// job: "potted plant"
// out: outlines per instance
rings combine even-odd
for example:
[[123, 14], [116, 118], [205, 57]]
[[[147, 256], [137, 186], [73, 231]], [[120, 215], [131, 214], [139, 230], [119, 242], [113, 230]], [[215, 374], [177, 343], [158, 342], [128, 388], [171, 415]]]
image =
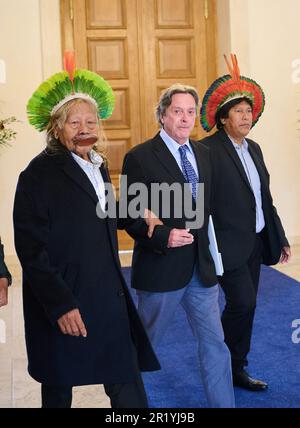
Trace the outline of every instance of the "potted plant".
[[14, 140], [16, 136], [16, 132], [12, 129], [6, 126], [14, 122], [17, 122], [17, 119], [13, 116], [5, 119], [0, 119], [0, 146], [5, 145], [9, 145], [12, 140]]

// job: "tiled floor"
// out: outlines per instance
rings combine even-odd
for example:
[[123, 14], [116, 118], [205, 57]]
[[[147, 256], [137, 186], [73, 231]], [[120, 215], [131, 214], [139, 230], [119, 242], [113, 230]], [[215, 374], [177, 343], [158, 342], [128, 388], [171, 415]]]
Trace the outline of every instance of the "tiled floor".
[[[6, 343], [0, 343], [0, 408], [10, 407], [21, 408], [25, 407], [27, 408], [40, 407], [40, 385], [32, 379], [27, 373], [27, 364], [24, 338], [21, 293], [21, 272], [19, 263], [15, 257], [7, 257], [6, 261], [14, 277], [14, 282], [9, 291], [9, 305], [0, 309], [0, 320], [5, 321], [6, 327]], [[109, 407], [109, 402], [101, 386], [74, 387], [73, 403], [73, 407]], [[300, 281], [300, 244], [293, 246], [293, 257], [291, 262], [287, 265], [275, 267], [282, 272]], [[121, 254], [122, 266], [128, 266], [131, 262], [131, 254]]]

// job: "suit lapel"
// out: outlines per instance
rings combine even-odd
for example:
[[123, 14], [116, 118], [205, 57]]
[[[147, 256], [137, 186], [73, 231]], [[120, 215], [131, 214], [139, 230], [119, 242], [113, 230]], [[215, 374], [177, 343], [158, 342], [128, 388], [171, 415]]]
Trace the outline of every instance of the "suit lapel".
[[58, 155], [54, 157], [55, 160], [58, 165], [64, 172], [74, 182], [84, 191], [91, 197], [96, 204], [98, 203], [98, 198], [94, 189], [89, 179], [85, 173], [76, 162], [73, 158], [70, 152], [66, 152]]
[[261, 186], [264, 187], [265, 190], [268, 190], [268, 179], [266, 175], [265, 168], [262, 160], [259, 156], [255, 151], [250, 141], [248, 141], [248, 149], [251, 156], [258, 172], [260, 178], [261, 184]]
[[248, 179], [243, 166], [239, 157], [231, 141], [225, 132], [225, 131], [221, 130], [219, 135], [223, 146], [233, 161], [245, 183], [251, 192], [253, 193]]
[[104, 182], [107, 183], [111, 183], [111, 181], [108, 169], [107, 168], [105, 165], [105, 163], [103, 162], [100, 167], [100, 171]]
[[190, 143], [194, 153], [196, 159], [198, 170], [199, 177], [199, 181], [200, 183], [204, 183], [209, 175], [209, 171], [207, 169], [208, 167], [207, 162], [204, 162], [204, 158], [201, 155], [200, 148], [201, 148], [200, 144], [190, 139]]
[[[111, 242], [111, 244], [113, 248], [113, 254], [118, 266], [119, 266], [119, 262], [117, 254], [118, 254], [118, 250], [117, 231], [117, 219], [112, 217], [107, 216], [106, 219], [106, 223]], [[109, 172], [105, 164], [103, 163], [102, 162], [100, 169], [101, 174], [104, 182], [107, 183], [111, 183]]]
[[[154, 139], [154, 152], [158, 160], [173, 178], [174, 178], [175, 182], [183, 184], [187, 183], [183, 174], [176, 161], [174, 157], [164, 142], [158, 133]], [[195, 156], [198, 168], [199, 180], [200, 183], [205, 182], [205, 180], [209, 175], [207, 170], [207, 166], [202, 157], [198, 146], [196, 142], [189, 140], [194, 154]], [[194, 199], [193, 202], [194, 205]]]
[[158, 160], [162, 165], [174, 179], [176, 183], [177, 182], [184, 184], [186, 181], [174, 157], [164, 142], [161, 138], [159, 134], [154, 137], [153, 144], [153, 149], [154, 153]]

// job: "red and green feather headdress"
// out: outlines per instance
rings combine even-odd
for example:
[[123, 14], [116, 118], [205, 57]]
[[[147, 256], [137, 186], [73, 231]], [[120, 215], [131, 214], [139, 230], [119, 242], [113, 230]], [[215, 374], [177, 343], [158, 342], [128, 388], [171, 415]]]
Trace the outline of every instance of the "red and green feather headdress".
[[252, 127], [256, 124], [264, 109], [265, 103], [265, 97], [262, 89], [254, 80], [240, 75], [240, 71], [238, 65], [236, 55], [231, 54], [232, 67], [227, 59], [226, 55], [224, 55], [228, 70], [230, 74], [221, 77], [214, 81], [206, 92], [202, 102], [200, 122], [204, 130], [208, 132], [216, 125], [216, 114], [225, 104], [234, 99], [246, 97], [251, 101], [253, 108], [253, 118]]
[[94, 104], [97, 110], [98, 117], [102, 119], [107, 119], [112, 113], [114, 108], [115, 100], [112, 88], [100, 75], [85, 69], [75, 69], [75, 59], [74, 52], [66, 52], [64, 56], [64, 65], [65, 71], [57, 73], [52, 76], [42, 83], [33, 94], [27, 104], [27, 111], [29, 123], [34, 126], [37, 130], [42, 131], [46, 129], [52, 115], [64, 104], [73, 99], [79, 98], [89, 100]]

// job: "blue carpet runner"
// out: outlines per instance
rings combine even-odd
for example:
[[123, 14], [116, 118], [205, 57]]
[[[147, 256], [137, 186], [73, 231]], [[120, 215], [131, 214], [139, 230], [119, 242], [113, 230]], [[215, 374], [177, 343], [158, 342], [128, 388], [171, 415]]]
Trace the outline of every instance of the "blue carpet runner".
[[[300, 283], [271, 268], [263, 266], [262, 271], [253, 334], [251, 351], [249, 355], [249, 373], [254, 377], [261, 378], [269, 383], [269, 389], [265, 392], [251, 392], [235, 387], [236, 405], [241, 408], [300, 408], [300, 343], [292, 343], [292, 332], [296, 333], [292, 325], [293, 320], [300, 319]], [[186, 319], [184, 310], [179, 307], [172, 324], [169, 328], [158, 350], [158, 357], [162, 367], [161, 371], [143, 374], [150, 407], [155, 408], [190, 408], [207, 407], [197, 367], [196, 344]], [[130, 285], [130, 268], [122, 268], [128, 285]], [[224, 306], [224, 299], [221, 291], [220, 296], [220, 307]], [[131, 289], [134, 299], [135, 291]]]

